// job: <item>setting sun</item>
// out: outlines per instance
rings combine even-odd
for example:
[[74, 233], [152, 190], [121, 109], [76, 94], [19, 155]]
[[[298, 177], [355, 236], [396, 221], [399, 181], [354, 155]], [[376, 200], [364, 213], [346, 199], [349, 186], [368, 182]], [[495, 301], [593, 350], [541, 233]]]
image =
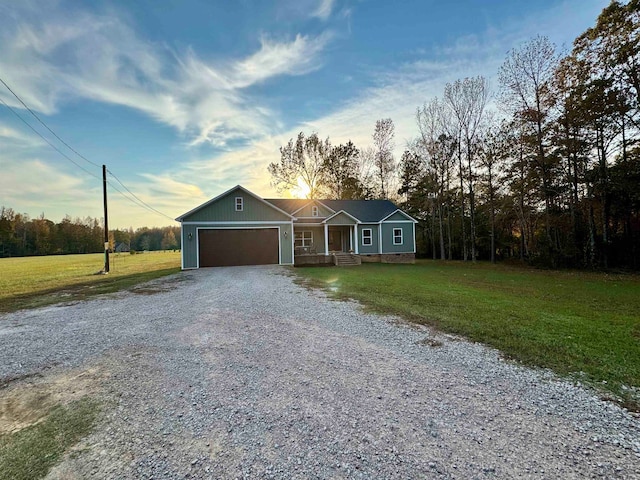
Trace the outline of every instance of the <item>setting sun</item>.
[[300, 176], [297, 181], [297, 186], [290, 190], [292, 197], [297, 198], [308, 198], [310, 191], [309, 187]]

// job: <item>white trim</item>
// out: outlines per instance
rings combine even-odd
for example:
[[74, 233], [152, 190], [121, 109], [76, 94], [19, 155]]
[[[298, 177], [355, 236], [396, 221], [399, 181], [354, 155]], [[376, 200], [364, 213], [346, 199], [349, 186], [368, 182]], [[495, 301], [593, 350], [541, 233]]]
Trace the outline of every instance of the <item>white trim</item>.
[[241, 197], [235, 197], [234, 201], [235, 209], [236, 212], [243, 212], [244, 210], [244, 198], [240, 196]]
[[383, 240], [382, 229], [383, 225], [381, 224], [380, 223], [378, 227], [379, 245], [379, 254], [383, 255], [382, 254], [383, 252], [382, 245], [382, 238]]
[[353, 241], [353, 229], [349, 229], [349, 250], [354, 250]]
[[[301, 210], [302, 210], [312, 203], [320, 204], [322, 206], [328, 210], [333, 213], [336, 211], [332, 209], [327, 206], [320, 201], [315, 199], [311, 199], [308, 203], [306, 203], [301, 207], [291, 213], [291, 215], [294, 215]], [[310, 217], [305, 217], [308, 218], [312, 218]]]
[[324, 251], [327, 256], [329, 254], [328, 245], [328, 225], [326, 224], [324, 224], [324, 243], [325, 243], [324, 247]]
[[[367, 246], [371, 246], [373, 245], [372, 236], [373, 238], [372, 232], [372, 228], [362, 228], [361, 233], [362, 239], [362, 243], [363, 247]], [[368, 237], [370, 241], [369, 245], [364, 242], [365, 234], [364, 236], [365, 231], [367, 231], [369, 232], [369, 236]]]
[[263, 199], [240, 185], [236, 185], [236, 186], [230, 189], [208, 201], [195, 208], [180, 216], [175, 219], [177, 221], [182, 222], [182, 219], [211, 204], [235, 190], [239, 189], [247, 194], [272, 208], [277, 211], [285, 215], [291, 219], [296, 219], [293, 216], [281, 209]]
[[[300, 230], [300, 229], [296, 232], [294, 232], [294, 238], [293, 236], [294, 245], [295, 247], [296, 235], [298, 232], [301, 236], [301, 239], [302, 243], [301, 247], [309, 247], [313, 245], [313, 231], [311, 230]], [[310, 245], [305, 245], [305, 240], [304, 233], [309, 233], [311, 234], [310, 239]]]
[[[392, 231], [393, 245], [402, 245], [404, 244], [403, 241], [404, 240], [403, 235], [403, 229], [401, 228], [393, 228]], [[396, 242], [396, 231], [400, 231], [400, 242]]]
[[355, 248], [355, 254], [358, 255], [359, 253], [359, 247], [358, 228], [358, 224], [354, 224], [356, 225], [353, 225], [354, 230]]
[[182, 222], [183, 225], [236, 225], [240, 226], [245, 225], [255, 225], [253, 224], [262, 225], [280, 225], [287, 224], [290, 222], [284, 221], [231, 221], [206, 221], [200, 222], [196, 221], [190, 222]]
[[[341, 210], [326, 218], [322, 223], [326, 223], [327, 222], [333, 218], [343, 213], [347, 216], [352, 219], [358, 223], [362, 223], [360, 220], [355, 217], [344, 210]], [[340, 226], [349, 226], [353, 224], [333, 224], [331, 225]]]
[[415, 223], [414, 223], [412, 228], [413, 230], [413, 252], [415, 255], [416, 251], [416, 245], [415, 228]]
[[[418, 221], [414, 219], [414, 218], [407, 214], [403, 211], [399, 209], [396, 209], [396, 210], [385, 217], [378, 222], [378, 223], [382, 223], [383, 222], [390, 217], [397, 213], [400, 213], [414, 223], [418, 223]], [[399, 222], [403, 222], [401, 221], [396, 221]]]
[[295, 263], [295, 259], [294, 234], [295, 236], [293, 221], [292, 219], [290, 226], [291, 226], [291, 264], [289, 265], [294, 265]]
[[181, 226], [181, 270], [184, 270], [184, 250], [185, 246], [184, 237], [184, 229], [182, 225]]
[[[196, 227], [196, 234], [195, 238], [196, 242], [196, 268], [200, 269], [199, 246], [199, 236], [200, 230], [244, 230], [244, 228], [228, 227]], [[277, 229], [278, 235], [278, 265], [283, 265], [282, 261], [281, 242], [281, 230], [280, 225], [276, 227], [257, 227], [252, 229]]]
[[294, 226], [297, 227], [315, 227], [322, 228], [324, 224], [321, 222], [316, 222], [312, 223], [294, 223]]
[[[311, 207], [312, 217], [319, 217], [319, 208], [317, 205], [314, 205]], [[315, 211], [315, 215], [314, 213]]]

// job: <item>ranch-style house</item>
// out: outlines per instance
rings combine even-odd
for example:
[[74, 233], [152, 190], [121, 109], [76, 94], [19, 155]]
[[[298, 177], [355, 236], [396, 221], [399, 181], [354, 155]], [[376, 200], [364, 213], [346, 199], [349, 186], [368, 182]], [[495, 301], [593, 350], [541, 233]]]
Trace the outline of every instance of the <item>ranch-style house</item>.
[[181, 225], [182, 269], [193, 269], [203, 267], [274, 264], [289, 265], [354, 265], [362, 262], [411, 263], [415, 262], [415, 225], [417, 221], [387, 200], [264, 199], [238, 185], [177, 218]]

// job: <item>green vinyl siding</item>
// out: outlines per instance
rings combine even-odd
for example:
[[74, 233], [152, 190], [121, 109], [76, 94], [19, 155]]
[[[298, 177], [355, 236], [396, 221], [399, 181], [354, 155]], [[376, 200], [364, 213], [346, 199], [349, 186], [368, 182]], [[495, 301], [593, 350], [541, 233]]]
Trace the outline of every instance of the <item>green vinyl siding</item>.
[[[360, 254], [375, 254], [379, 253], [379, 243], [378, 224], [359, 224], [358, 227], [358, 248]], [[362, 236], [362, 231], [366, 229], [371, 229], [372, 233], [372, 245], [363, 245]]]
[[402, 222], [407, 221], [412, 221], [410, 217], [409, 217], [405, 214], [400, 212], [396, 212], [385, 220], [385, 222], [389, 222], [398, 221]]
[[313, 219], [312, 210], [313, 205], [318, 207], [318, 217], [324, 218], [330, 216], [335, 213], [325, 207], [321, 204], [317, 202], [312, 202], [300, 210], [296, 212], [294, 216], [297, 218], [311, 217]]
[[327, 224], [332, 225], [353, 225], [357, 223], [353, 218], [344, 213], [339, 213], [339, 214], [329, 220], [326, 221]]
[[[388, 222], [386, 221], [381, 224], [382, 230], [382, 243], [383, 249], [382, 253], [414, 253], [414, 241], [413, 228], [414, 224], [411, 222]], [[403, 243], [400, 245], [393, 245], [393, 230], [398, 228], [402, 230], [402, 235]]]
[[[285, 222], [291, 220], [287, 215], [277, 210], [272, 206], [259, 200], [240, 189], [235, 189], [214, 202], [199, 209], [182, 219], [183, 222], [239, 222], [281, 221]], [[243, 211], [235, 211], [235, 201], [236, 197], [243, 197]]]

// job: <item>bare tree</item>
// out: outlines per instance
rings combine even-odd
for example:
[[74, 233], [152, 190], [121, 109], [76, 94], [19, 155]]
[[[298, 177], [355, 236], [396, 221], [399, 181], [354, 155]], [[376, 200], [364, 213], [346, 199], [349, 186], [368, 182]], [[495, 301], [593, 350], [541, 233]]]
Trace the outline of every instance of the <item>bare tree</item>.
[[474, 184], [474, 172], [473, 163], [479, 129], [482, 121], [489, 94], [488, 80], [481, 76], [470, 78], [466, 78], [445, 86], [444, 98], [457, 121], [462, 142], [460, 146], [464, 149], [466, 162], [470, 212], [470, 231], [471, 257], [472, 261], [476, 261], [476, 230]]
[[315, 132], [307, 137], [300, 131], [296, 140], [290, 139], [286, 146], [280, 148], [281, 158], [279, 163], [272, 162], [267, 168], [272, 178], [271, 184], [280, 192], [298, 187], [300, 181], [304, 183], [308, 189], [308, 198], [316, 198], [322, 193], [323, 185], [324, 166], [331, 150], [331, 146], [328, 138], [322, 141]]
[[396, 169], [395, 160], [393, 155], [395, 128], [392, 120], [388, 118], [386, 119], [377, 120], [373, 136], [375, 155], [374, 163], [376, 171], [376, 179], [378, 194], [380, 198], [389, 198], [389, 186]]

